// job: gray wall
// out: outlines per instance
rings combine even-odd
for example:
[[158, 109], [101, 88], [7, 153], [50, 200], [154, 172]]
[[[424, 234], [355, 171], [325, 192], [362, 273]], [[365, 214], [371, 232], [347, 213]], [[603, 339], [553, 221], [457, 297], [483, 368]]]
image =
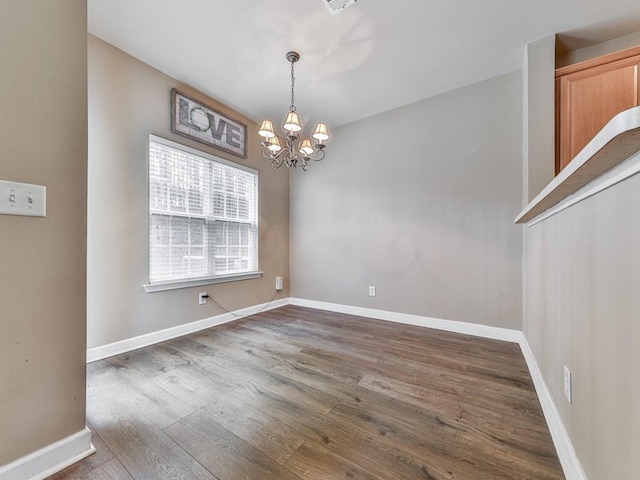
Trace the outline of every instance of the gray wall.
[[[636, 347], [640, 341], [640, 252], [640, 212], [637, 207], [640, 201], [640, 177], [636, 176], [531, 227], [524, 227], [524, 261], [523, 330], [539, 364], [545, 381], [556, 404], [589, 480], [628, 479], [637, 478], [640, 467], [640, 432], [638, 428], [640, 424], [640, 350]], [[553, 71], [554, 50], [547, 48], [539, 53], [535, 75], [528, 77], [545, 80]], [[572, 371], [573, 403], [569, 404], [563, 396], [563, 368], [564, 364]], [[544, 130], [529, 128], [529, 142], [549, 146], [553, 141]], [[590, 47], [591, 52], [606, 52], [608, 45]], [[549, 101], [547, 95], [529, 100], [535, 102]], [[553, 152], [547, 154], [546, 162], [553, 162]]]
[[[212, 304], [198, 306], [198, 292], [206, 291], [230, 311], [270, 301], [275, 293], [275, 275], [288, 277], [288, 185], [289, 179], [286, 171], [273, 171], [267, 160], [261, 157], [256, 125], [217, 102], [202, 96], [156, 70], [93, 36], [89, 36], [89, 164], [88, 187], [88, 252], [87, 297], [88, 347], [95, 347], [224, 313]], [[147, 154], [149, 132], [236, 162], [248, 165], [259, 170], [260, 233], [259, 264], [265, 275], [258, 279], [146, 294], [141, 286], [148, 282], [148, 217]], [[174, 134], [170, 132], [170, 89], [176, 87], [248, 125], [248, 158], [244, 160]], [[278, 297], [288, 297], [288, 281]]]
[[540, 193], [555, 176], [555, 52], [555, 36], [550, 36], [527, 44], [525, 50], [523, 68], [523, 205], [527, 204]]
[[[589, 479], [598, 480], [637, 478], [640, 467], [640, 409], [640, 348], [640, 248], [640, 176], [636, 176], [527, 229], [527, 246], [525, 251], [527, 298], [524, 320], [524, 330]], [[563, 396], [563, 365], [572, 371], [573, 403], [569, 404]]]
[[635, 32], [630, 34], [599, 43], [572, 51], [557, 55], [556, 60], [556, 66], [560, 67], [577, 63], [604, 55], [640, 45], [640, 32]]
[[[291, 192], [291, 262], [292, 296], [301, 298], [516, 329], [521, 329], [521, 228], [512, 223], [521, 206], [521, 73], [514, 72], [335, 129], [324, 161], [311, 165], [307, 173], [292, 171]], [[368, 285], [377, 286], [377, 297], [368, 297]]]
[[0, 179], [45, 185], [47, 189], [47, 218], [0, 216], [0, 466], [82, 430], [85, 425], [85, 280], [86, 232], [87, 101], [86, 70], [86, 2], [78, 0], [31, 0], [27, 2], [6, 0], [0, 3], [0, 63], [2, 70], [0, 77]]

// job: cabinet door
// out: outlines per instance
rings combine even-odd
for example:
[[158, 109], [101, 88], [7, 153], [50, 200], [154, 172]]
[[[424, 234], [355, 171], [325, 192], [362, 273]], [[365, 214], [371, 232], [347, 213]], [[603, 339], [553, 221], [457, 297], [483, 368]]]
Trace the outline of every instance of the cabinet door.
[[560, 78], [560, 152], [559, 170], [563, 169], [603, 127], [612, 118], [618, 113], [638, 105], [638, 96], [639, 92], [638, 75], [640, 55], [566, 75]]

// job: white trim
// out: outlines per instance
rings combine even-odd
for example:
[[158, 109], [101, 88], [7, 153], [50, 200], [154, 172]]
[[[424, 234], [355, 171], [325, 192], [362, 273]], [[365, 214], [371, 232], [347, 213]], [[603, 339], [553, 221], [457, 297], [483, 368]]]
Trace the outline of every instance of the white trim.
[[619, 165], [615, 167], [583, 187], [575, 193], [565, 199], [536, 217], [526, 224], [528, 228], [534, 225], [549, 217], [558, 213], [585, 199], [590, 197], [627, 179], [635, 175], [640, 172], [640, 153], [637, 153]]
[[187, 324], [181, 325], [104, 345], [87, 349], [87, 363], [89, 363], [109, 357], [134, 350], [195, 332], [215, 326], [234, 321], [244, 317], [283, 306], [289, 304], [286, 298], [259, 305], [249, 307], [233, 312], [223, 314], [195, 321]]
[[0, 467], [0, 480], [42, 480], [52, 475], [92, 454], [96, 451], [91, 442], [91, 432], [86, 426], [83, 430], [23, 457], [11, 463]]
[[[149, 216], [160, 216], [203, 219], [210, 222], [218, 221], [225, 222], [233, 222], [252, 225], [251, 235], [259, 236], [258, 198], [260, 189], [259, 170], [189, 147], [149, 133], [148, 156], [148, 169], [147, 180], [149, 192], [148, 206]], [[234, 219], [213, 215], [213, 212], [202, 212], [208, 214], [195, 216], [186, 212], [162, 211], [151, 208], [152, 142], [176, 150], [189, 154], [197, 158], [217, 164], [225, 168], [244, 172], [253, 176], [255, 184], [252, 206], [250, 208], [252, 214], [250, 221]], [[252, 262], [251, 271], [234, 272], [217, 275], [211, 271], [207, 271], [204, 276], [192, 278], [173, 278], [155, 281], [151, 280], [143, 286], [145, 292], [149, 293], [242, 280], [260, 278], [263, 272], [259, 271], [259, 245], [256, 237], [253, 247], [249, 247]], [[152, 269], [153, 255], [149, 249], [149, 273]], [[209, 187], [204, 195], [210, 200], [213, 194]]]
[[236, 274], [221, 275], [216, 277], [210, 277], [179, 280], [173, 280], [161, 282], [156, 282], [143, 285], [145, 292], [150, 293], [186, 288], [229, 282], [259, 278], [264, 274], [260, 271], [255, 272], [251, 272]]
[[563, 423], [559, 412], [547, 387], [537, 362], [525, 336], [522, 333], [520, 343], [521, 349], [529, 370], [551, 435], [561, 464], [566, 478], [566, 480], [587, 480], [586, 476], [580, 462], [567, 431]]
[[481, 337], [506, 341], [518, 344], [522, 331], [471, 323], [448, 320], [380, 310], [303, 299], [291, 298], [289, 304], [360, 316], [435, 329]]

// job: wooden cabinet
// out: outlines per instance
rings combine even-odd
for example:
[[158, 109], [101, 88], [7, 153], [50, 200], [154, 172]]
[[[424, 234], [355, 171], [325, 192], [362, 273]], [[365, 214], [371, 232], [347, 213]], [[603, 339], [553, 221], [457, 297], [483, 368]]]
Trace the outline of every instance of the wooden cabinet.
[[640, 87], [639, 77], [640, 73], [640, 48], [634, 48], [624, 52], [620, 52], [566, 67], [556, 70], [556, 173], [563, 169], [605, 125], [609, 120], [622, 111], [639, 105]]

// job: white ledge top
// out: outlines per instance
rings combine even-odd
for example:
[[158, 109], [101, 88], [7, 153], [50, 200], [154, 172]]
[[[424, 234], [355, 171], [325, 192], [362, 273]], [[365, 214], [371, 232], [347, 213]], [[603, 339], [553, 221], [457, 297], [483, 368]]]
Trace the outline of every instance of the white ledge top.
[[515, 223], [527, 223], [543, 213], [597, 178], [631, 157], [640, 150], [640, 107], [634, 107], [620, 113], [611, 119], [605, 126], [574, 158], [529, 204], [515, 219]]

